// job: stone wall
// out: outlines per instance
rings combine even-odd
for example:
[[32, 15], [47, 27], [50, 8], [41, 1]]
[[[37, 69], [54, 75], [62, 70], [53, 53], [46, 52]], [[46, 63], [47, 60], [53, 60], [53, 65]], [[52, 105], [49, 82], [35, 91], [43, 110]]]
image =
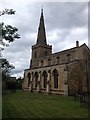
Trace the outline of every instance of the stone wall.
[[[50, 93], [54, 93], [54, 92], [58, 94], [65, 94], [65, 89], [64, 91], [65, 87], [65, 82], [64, 82], [66, 79], [66, 74], [65, 76], [66, 72], [65, 70], [64, 72], [65, 65], [55, 65], [57, 66], [47, 67], [37, 69], [29, 70], [25, 72], [24, 84], [23, 87], [24, 85], [23, 89], [28, 88], [29, 90], [28, 82], [29, 78], [28, 80], [28, 73], [32, 74], [31, 75], [30, 80], [31, 78], [31, 83], [33, 86], [32, 85], [32, 90], [36, 90], [36, 92], [38, 88], [35, 89], [35, 74], [37, 71], [38, 75], [38, 81], [42, 82], [40, 84], [42, 90], [39, 90], [42, 92], [44, 90], [43, 85], [44, 80], [43, 82], [43, 76], [42, 75], [45, 70], [47, 74], [47, 82], [49, 82], [50, 86], [49, 90], [50, 88]], [[56, 88], [58, 89], [54, 88], [54, 80], [53, 71], [56, 70], [58, 71], [58, 88]], [[47, 87], [45, 91], [46, 93], [47, 91]]]
[[[71, 49], [56, 53], [51, 54], [48, 56], [43, 57], [34, 59], [32, 59], [32, 67], [30, 68], [35, 68], [49, 66], [58, 65], [56, 64], [60, 65], [58, 64], [64, 64], [68, 62], [77, 60], [86, 59], [87, 54], [86, 54], [88, 50], [87, 51], [86, 47], [82, 46], [78, 47], [76, 47]], [[43, 54], [42, 50], [41, 53]]]
[[[73, 84], [75, 80], [78, 81], [77, 88], [80, 92], [81, 90], [86, 91], [87, 89], [87, 84], [86, 67], [86, 60], [88, 60], [90, 53], [89, 49], [85, 44], [79, 47], [80, 46], [78, 46], [74, 48], [67, 50], [52, 54], [51, 54], [48, 56], [43, 57], [39, 58], [33, 59], [32, 60], [31, 68], [27, 70], [24, 71], [25, 75], [23, 85], [23, 89], [26, 89], [30, 91], [34, 91], [45, 92], [61, 94], [73, 94], [75, 91], [75, 86], [73, 86]], [[56, 70], [58, 71], [58, 88], [54, 88], [55, 83], [54, 82], [54, 78], [53, 71]], [[44, 70], [46, 72], [47, 76], [47, 83], [46, 88], [43, 88], [44, 81], [42, 80], [44, 79], [43, 74]], [[37, 87], [35, 87], [35, 75], [36, 73], [38, 77]], [[88, 75], [88, 86], [90, 85], [89, 74]], [[81, 82], [82, 86], [79, 86], [79, 82]], [[28, 74], [30, 73], [30, 78], [28, 78]], [[88, 73], [89, 73], [89, 68], [88, 71], [87, 69]], [[76, 76], [74, 75], [77, 74]], [[83, 88], [80, 88], [81, 87]], [[90, 87], [89, 88], [90, 90]], [[79, 88], [81, 89], [78, 89]]]

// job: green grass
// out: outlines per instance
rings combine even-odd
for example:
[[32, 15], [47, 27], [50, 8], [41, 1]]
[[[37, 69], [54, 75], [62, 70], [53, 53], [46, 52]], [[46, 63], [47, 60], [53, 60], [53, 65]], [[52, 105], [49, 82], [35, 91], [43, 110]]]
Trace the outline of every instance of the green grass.
[[72, 97], [67, 96], [51, 95], [37, 93], [23, 92], [19, 92], [11, 93], [11, 92], [3, 96], [2, 107], [2, 114], [3, 118], [88, 118], [88, 109], [84, 107], [82, 108], [81, 109], [79, 101], [74, 101], [74, 98]]
[[2, 96], [0, 94], [0, 120], [2, 117]]

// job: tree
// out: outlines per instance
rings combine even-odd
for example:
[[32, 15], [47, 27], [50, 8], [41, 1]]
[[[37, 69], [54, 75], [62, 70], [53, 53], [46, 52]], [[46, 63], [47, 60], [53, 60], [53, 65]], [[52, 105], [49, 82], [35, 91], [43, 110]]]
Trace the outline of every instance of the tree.
[[15, 12], [13, 9], [6, 9], [2, 11], [0, 11], [0, 16], [4, 15], [5, 14], [11, 15], [16, 13]]
[[[1, 24], [0, 22], [0, 52], [3, 50], [4, 50], [3, 46], [8, 46], [10, 42], [14, 42], [13, 41], [20, 38], [20, 35], [17, 33], [18, 29], [17, 28], [10, 25], [6, 25], [2, 22]], [[10, 77], [10, 73], [13, 68], [14, 70], [14, 66], [9, 64], [9, 61], [6, 60], [8, 59], [0, 58], [0, 60], [2, 63], [0, 70], [1, 69], [0, 71], [2, 71], [2, 80], [6, 80]], [[7, 14], [8, 15], [14, 15], [15, 13], [16, 12], [12, 9], [6, 9], [2, 11], [0, 11], [0, 16]], [[1, 57], [1, 53], [0, 53], [0, 57]], [[8, 45], [7, 43], [8, 41]]]
[[13, 65], [9, 64], [9, 60], [8, 62], [7, 59], [2, 58], [2, 67], [1, 65], [2, 71], [2, 80], [6, 80], [5, 81], [9, 79], [11, 70], [15, 68]]
[[23, 78], [19, 77], [16, 81], [16, 88], [18, 89], [22, 89], [22, 86]]
[[[8, 45], [4, 42], [7, 41], [8, 41], [8, 43], [12, 42], [16, 39], [19, 39], [20, 37], [21, 36], [17, 33], [18, 29], [15, 27], [10, 26], [12, 25], [6, 25], [2, 22], [1, 24], [0, 22], [0, 44], [4, 46], [6, 45], [6, 46]], [[6, 9], [2, 11], [0, 11], [0, 16], [7, 14], [10, 15], [15, 14], [15, 11], [12, 9]]]

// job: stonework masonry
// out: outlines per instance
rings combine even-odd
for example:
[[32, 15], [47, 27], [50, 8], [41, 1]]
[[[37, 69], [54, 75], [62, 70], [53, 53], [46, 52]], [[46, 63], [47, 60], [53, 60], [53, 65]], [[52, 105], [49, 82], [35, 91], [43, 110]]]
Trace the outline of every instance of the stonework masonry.
[[90, 92], [90, 82], [89, 75], [87, 75], [89, 72], [90, 50], [89, 48], [85, 43], [80, 46], [79, 45], [79, 41], [76, 41], [76, 46], [70, 49], [69, 49], [55, 53], [52, 53], [52, 47], [51, 45], [47, 45], [46, 35], [44, 21], [43, 10], [42, 8], [41, 14], [39, 26], [38, 30], [37, 41], [35, 45], [33, 46], [32, 47], [32, 57], [30, 61], [30, 68], [24, 70], [24, 80], [22, 85], [22, 89], [25, 90], [27, 90], [33, 92], [42, 92], [59, 94], [68, 95], [74, 94], [76, 92], [81, 92], [89, 90]]

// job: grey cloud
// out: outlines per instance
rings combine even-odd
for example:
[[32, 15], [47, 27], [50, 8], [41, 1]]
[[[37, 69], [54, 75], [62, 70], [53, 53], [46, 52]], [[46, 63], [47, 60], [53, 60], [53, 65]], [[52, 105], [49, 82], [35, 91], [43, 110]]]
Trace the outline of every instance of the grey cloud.
[[[61, 30], [56, 31], [55, 29], [55, 31], [50, 33], [50, 36], [48, 33], [49, 39], [49, 43], [52, 44], [53, 48], [53, 52], [57, 52], [63, 50], [67, 49], [65, 48], [75, 47], [75, 44], [77, 40], [79, 40], [81, 44], [86, 43], [87, 43], [88, 37], [88, 30], [84, 28], [75, 28], [77, 29], [73, 28], [75, 29], [66, 30], [66, 29], [61, 31]], [[54, 38], [53, 32], [56, 36]], [[52, 37], [51, 35], [52, 33]]]
[[[48, 44], [51, 44], [53, 47], [53, 52], [57, 52], [63, 50], [67, 48], [74, 47], [75, 45], [75, 41], [78, 40], [86, 42], [87, 38], [87, 30], [88, 18], [88, 13], [84, 11], [87, 9], [87, 3], [68, 3], [70, 2], [64, 3], [59, 3], [55, 2], [53, 3], [43, 3], [44, 8], [44, 16], [45, 20], [46, 32]], [[21, 36], [21, 38], [12, 43], [11, 43], [9, 47], [5, 49], [4, 54], [5, 57], [12, 63], [16, 66], [15, 70], [12, 72], [14, 75], [23, 74], [24, 69], [26, 69], [29, 67], [31, 55], [31, 47], [36, 43], [38, 27], [40, 18], [40, 12], [42, 4], [42, 3], [29, 3], [28, 1], [28, 5], [24, 0], [23, 4], [20, 4], [20, 5], [14, 2], [14, 4], [11, 4], [13, 6], [10, 6], [10, 4], [6, 4], [5, 3], [5, 7], [9, 6], [9, 8], [13, 8], [17, 11], [16, 12], [15, 16], [11, 17], [7, 16], [4, 17], [6, 23], [10, 23], [14, 26], [18, 27], [19, 32]], [[79, 33], [78, 34], [78, 30], [75, 34], [74, 31], [78, 28], [84, 28], [82, 29], [84, 30]], [[24, 3], [25, 2], [25, 6]]]
[[88, 5], [87, 3], [77, 3], [69, 2], [67, 3], [47, 3], [46, 8], [49, 9], [45, 11], [47, 11], [47, 15], [46, 20], [47, 28], [51, 30], [52, 27], [52, 29], [57, 28], [62, 29], [69, 28], [67, 29], [73, 28], [77, 26], [79, 27], [84, 26], [87, 24], [88, 18], [88, 12], [86, 16], [84, 13], [85, 9], [89, 6]]

